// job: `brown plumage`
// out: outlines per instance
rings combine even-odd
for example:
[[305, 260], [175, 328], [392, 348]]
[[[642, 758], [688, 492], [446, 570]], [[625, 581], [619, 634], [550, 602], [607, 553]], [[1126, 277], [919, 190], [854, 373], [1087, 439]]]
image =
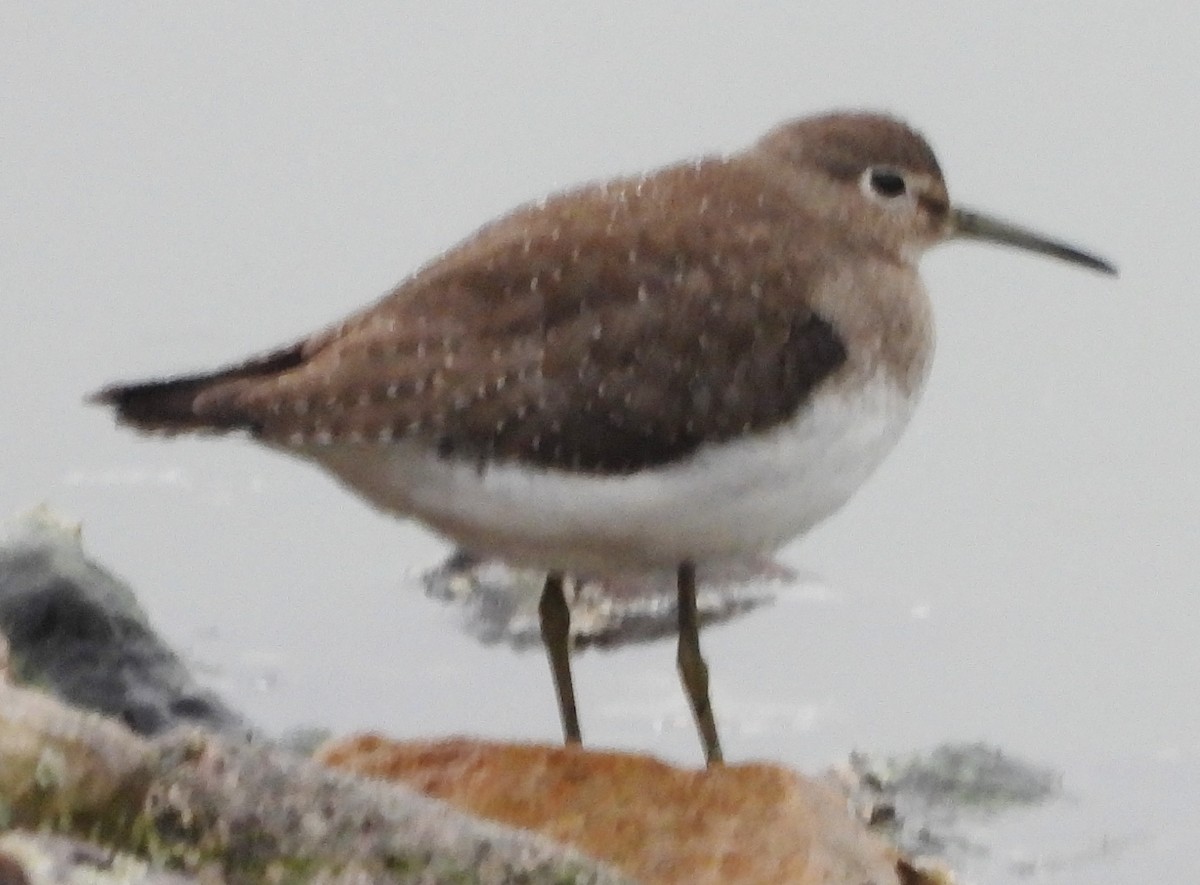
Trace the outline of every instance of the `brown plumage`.
[[128, 384], [111, 385], [89, 396], [88, 401], [96, 404], [114, 406], [121, 422], [143, 431], [169, 434], [192, 431], [218, 432], [254, 428], [243, 419], [229, 415], [224, 423], [218, 416], [199, 413], [196, 408], [196, 400], [204, 393], [235, 382], [270, 377], [287, 371], [302, 363], [304, 342], [217, 372]]
[[786, 123], [745, 151], [576, 190], [519, 209], [482, 229], [365, 310], [308, 340], [212, 374], [107, 388], [94, 399], [115, 406], [121, 420], [149, 432], [246, 431], [263, 442], [313, 460], [380, 509], [416, 518], [472, 550], [549, 570], [539, 610], [567, 741], [580, 741], [568, 655], [570, 622], [561, 572], [676, 568], [680, 635], [677, 661], [710, 764], [722, 758], [698, 636], [694, 564], [768, 553], [836, 512], [878, 465], [907, 425], [926, 377], [933, 346], [931, 310], [915, 265], [924, 250], [955, 235], [1007, 243], [1112, 273], [1104, 260], [983, 215], [951, 207], [939, 165], [924, 138], [891, 118], [865, 114], [834, 114]]
[[[812, 309], [810, 288], [824, 275], [829, 255], [844, 246], [796, 196], [776, 169], [740, 155], [671, 167], [656, 174], [587, 187], [519, 210], [482, 230], [405, 282], [379, 302], [339, 326], [269, 356], [209, 375], [107, 388], [95, 400], [115, 405], [122, 420], [146, 431], [245, 431], [276, 446], [420, 439], [444, 454], [483, 460], [514, 461], [574, 471], [626, 472], [679, 460], [701, 445], [764, 430], [794, 415], [817, 384], [845, 362], [845, 345], [828, 320]], [[833, 156], [840, 169], [847, 153], [840, 145]]]

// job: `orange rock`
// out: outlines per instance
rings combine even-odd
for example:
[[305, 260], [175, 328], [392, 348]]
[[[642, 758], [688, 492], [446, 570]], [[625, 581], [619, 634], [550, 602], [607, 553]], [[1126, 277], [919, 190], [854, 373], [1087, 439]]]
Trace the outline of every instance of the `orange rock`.
[[611, 864], [641, 882], [728, 885], [736, 883], [819, 885], [920, 885], [927, 880], [848, 813], [846, 798], [829, 786], [774, 765], [748, 764], [697, 770], [679, 769], [647, 757], [569, 747], [513, 745], [464, 739], [400, 743], [369, 734], [328, 743], [318, 751], [316, 760], [357, 774], [401, 782], [474, 815], [536, 832]]

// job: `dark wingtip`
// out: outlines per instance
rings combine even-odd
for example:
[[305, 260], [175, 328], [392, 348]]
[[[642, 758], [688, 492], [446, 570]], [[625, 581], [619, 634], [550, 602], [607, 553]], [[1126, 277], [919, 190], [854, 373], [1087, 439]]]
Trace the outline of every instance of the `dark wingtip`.
[[147, 432], [170, 433], [193, 431], [221, 432], [239, 429], [251, 429], [255, 426], [253, 418], [227, 403], [223, 406], [214, 404], [210, 399], [201, 411], [197, 411], [196, 404], [201, 395], [233, 390], [238, 383], [272, 376], [292, 369], [303, 360], [304, 341], [286, 348], [265, 354], [238, 365], [213, 372], [125, 384], [121, 383], [106, 386], [86, 396], [84, 401], [89, 404], [115, 408], [119, 422]]
[[143, 431], [169, 433], [199, 430], [217, 430], [230, 429], [230, 423], [197, 414], [194, 406], [199, 395], [212, 387], [212, 378], [204, 376], [191, 377], [126, 384], [109, 385], [85, 397], [85, 403], [115, 408], [118, 422]]
[[115, 385], [111, 385], [85, 395], [83, 401], [86, 405], [107, 406], [115, 406], [119, 401], [119, 392], [122, 387]]

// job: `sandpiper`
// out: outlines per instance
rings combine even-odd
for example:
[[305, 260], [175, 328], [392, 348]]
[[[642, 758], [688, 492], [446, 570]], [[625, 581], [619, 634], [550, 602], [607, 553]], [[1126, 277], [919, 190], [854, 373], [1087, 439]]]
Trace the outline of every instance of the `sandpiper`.
[[874, 470], [907, 425], [925, 381], [933, 348], [932, 312], [916, 266], [925, 249], [952, 238], [984, 240], [1031, 250], [1111, 274], [1112, 264], [1075, 248], [950, 203], [938, 161], [922, 136], [891, 116], [846, 112], [787, 121], [738, 154], [697, 159], [638, 176], [588, 185], [529, 204], [483, 227], [360, 313], [296, 343], [217, 371], [104, 388], [91, 399], [114, 406], [121, 421], [149, 433], [236, 432], [318, 464], [379, 509], [419, 521], [471, 551], [547, 570], [539, 613], [567, 742], [581, 741], [569, 663], [569, 616], [562, 574], [662, 569], [677, 572], [680, 673], [710, 765], [723, 759], [697, 634], [695, 564], [772, 552], [835, 512]]

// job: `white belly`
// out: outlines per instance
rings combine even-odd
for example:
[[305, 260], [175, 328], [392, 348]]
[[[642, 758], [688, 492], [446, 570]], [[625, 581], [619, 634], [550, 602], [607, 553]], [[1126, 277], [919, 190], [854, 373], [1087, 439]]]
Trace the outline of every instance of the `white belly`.
[[415, 444], [337, 445], [304, 452], [381, 509], [419, 519], [473, 552], [498, 556], [511, 562], [586, 574], [676, 567], [681, 561], [712, 562], [769, 552], [810, 529], [844, 504], [892, 448], [910, 418], [915, 401], [882, 372], [863, 389], [844, 392], [826, 389], [788, 424], [748, 439], [703, 447], [685, 461], [635, 474], [608, 478], [507, 465], [492, 466], [481, 471], [475, 463], [448, 461]]

